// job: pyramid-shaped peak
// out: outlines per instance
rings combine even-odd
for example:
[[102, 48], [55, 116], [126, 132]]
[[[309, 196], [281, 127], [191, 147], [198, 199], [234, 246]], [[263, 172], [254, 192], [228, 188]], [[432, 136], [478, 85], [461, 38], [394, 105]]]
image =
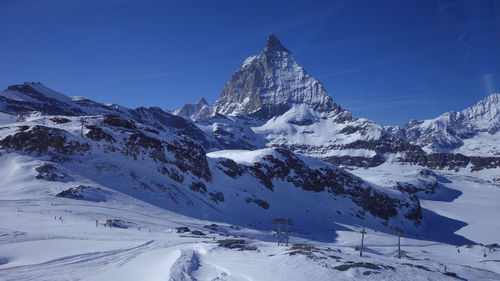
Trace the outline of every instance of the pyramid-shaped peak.
[[204, 97], [202, 97], [198, 100], [197, 104], [209, 105], [208, 104], [208, 103]]
[[275, 34], [270, 34], [267, 39], [264, 51], [284, 51], [289, 52], [289, 50], [285, 48]]

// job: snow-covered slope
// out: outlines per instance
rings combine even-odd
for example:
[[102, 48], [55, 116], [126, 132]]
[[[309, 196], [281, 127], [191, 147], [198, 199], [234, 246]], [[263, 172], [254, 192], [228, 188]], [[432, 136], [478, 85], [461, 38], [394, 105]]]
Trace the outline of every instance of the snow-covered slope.
[[[256, 221], [270, 222], [274, 218], [286, 213], [292, 218], [309, 226], [331, 224], [334, 228], [337, 220], [343, 221], [349, 218], [354, 222], [364, 218], [366, 223], [382, 231], [405, 226], [416, 235], [421, 225], [421, 217], [418, 199], [390, 189], [384, 189], [365, 182], [343, 170], [322, 162], [303, 159], [284, 149], [256, 150], [255, 153], [262, 153], [262, 161], [240, 164], [230, 159], [205, 156], [206, 151], [203, 146], [207, 140], [203, 131], [182, 118], [171, 115], [157, 108], [140, 108], [133, 110], [120, 107], [112, 114], [75, 116], [53, 115], [32, 112], [16, 123], [7, 117], [0, 130], [0, 148], [7, 157], [25, 155], [46, 163], [37, 167], [38, 178], [64, 182], [66, 193], [74, 197], [86, 193], [77, 186], [72, 186], [65, 174], [75, 174], [99, 185], [92, 188], [110, 188], [181, 214], [242, 223]], [[246, 135], [239, 130], [239, 137], [251, 143], [251, 131], [248, 127]], [[332, 195], [337, 201], [337, 208], [324, 208], [332, 203]], [[72, 99], [66, 99], [67, 104], [73, 103]], [[102, 111], [112, 110], [102, 106]], [[101, 108], [93, 104], [92, 109]], [[250, 209], [253, 216], [247, 216]]]
[[[30, 187], [29, 178], [35, 176], [31, 160], [22, 156], [9, 159], [1, 157], [2, 161], [13, 161], [15, 165], [8, 175], [2, 173], [2, 179], [13, 179], [18, 182], [9, 186], [10, 193], [3, 195], [0, 207], [0, 275], [2, 280], [10, 281], [19, 280], [55, 281], [78, 280], [128, 281], [143, 280], [147, 281], [218, 280], [234, 281], [249, 280], [346, 280], [499, 280], [500, 268], [497, 261], [500, 257], [500, 250], [494, 246], [469, 245], [457, 246], [436, 242], [406, 238], [402, 240], [403, 258], [396, 258], [397, 237], [385, 234], [366, 228], [363, 257], [359, 257], [360, 234], [349, 229], [335, 231], [325, 228], [323, 233], [312, 230], [308, 233], [299, 233], [292, 225], [290, 244], [278, 246], [273, 232], [213, 221], [196, 219], [160, 208], [114, 190], [100, 187], [107, 199], [101, 202], [53, 196], [53, 192], [61, 189], [58, 183], [40, 181]], [[75, 185], [95, 184], [71, 174]]]
[[314, 110], [305, 104], [295, 105], [282, 115], [272, 118], [262, 125], [253, 127], [254, 131], [268, 140], [268, 145], [286, 147], [290, 148], [299, 153], [321, 158], [340, 155], [350, 155], [371, 158], [377, 154], [374, 150], [366, 148], [353, 149], [346, 146], [357, 141], [376, 141], [383, 137], [384, 131], [383, 127], [367, 119], [359, 119], [347, 121], [340, 123], [336, 122], [324, 114]]
[[407, 123], [403, 128], [403, 132], [407, 139], [413, 143], [423, 147], [426, 151], [433, 152], [446, 152], [459, 153], [472, 156], [500, 156], [500, 94], [492, 94], [473, 106], [458, 112], [448, 112], [434, 119], [428, 120], [413, 120]]
[[[264, 137], [254, 132], [249, 124], [248, 125], [245, 121], [235, 117], [227, 117], [216, 113], [213, 117], [196, 121], [196, 126], [204, 132], [207, 136], [211, 136], [217, 143], [218, 147], [221, 147], [225, 149], [254, 149], [266, 147], [266, 141]], [[210, 147], [206, 147], [209, 151], [218, 150], [217, 148]]]
[[[2, 196], [0, 207], [0, 275], [2, 280], [121, 280], [173, 281], [190, 280], [298, 280], [500, 280], [500, 247], [493, 245], [480, 245], [468, 241], [466, 245], [449, 231], [466, 225], [461, 233], [473, 241], [487, 243], [496, 241], [499, 225], [488, 213], [494, 215], [498, 206], [498, 187], [491, 183], [479, 182], [472, 186], [470, 176], [438, 173], [436, 177], [454, 192], [444, 191], [440, 197], [426, 201], [424, 215], [430, 217], [426, 231], [440, 242], [405, 237], [401, 240], [402, 258], [397, 258], [397, 235], [380, 232], [366, 225], [363, 257], [358, 256], [361, 239], [360, 228], [349, 223], [336, 228], [327, 225], [317, 228], [310, 226], [305, 230], [298, 219], [290, 228], [289, 245], [277, 245], [275, 232], [258, 217], [259, 206], [251, 201], [248, 205], [256, 207], [247, 211], [247, 216], [256, 220], [246, 225], [239, 223], [234, 224], [206, 218], [196, 218], [171, 211], [168, 206], [179, 206], [161, 193], [143, 189], [127, 179], [128, 161], [111, 153], [105, 159], [111, 162], [116, 156], [122, 166], [101, 165], [99, 171], [93, 171], [91, 162], [85, 159], [84, 163], [60, 162], [54, 164], [58, 170], [48, 170], [53, 176], [37, 168], [48, 163], [41, 156], [4, 153], [0, 156], [0, 166], [9, 168], [0, 170], [0, 189]], [[244, 166], [263, 162], [267, 156], [282, 158], [281, 153], [271, 149], [260, 151], [227, 151], [211, 153], [209, 161], [216, 165], [220, 158], [231, 159]], [[415, 174], [411, 166], [403, 169], [399, 166], [359, 170], [360, 174], [384, 185], [385, 180], [398, 175], [402, 178], [423, 177], [435, 177], [424, 172]], [[326, 165], [312, 159], [301, 158], [314, 169]], [[149, 171], [142, 161], [133, 167], [138, 171]], [[485, 208], [478, 208], [477, 189], [483, 189], [480, 198]], [[467, 221], [468, 225], [436, 214], [436, 213]], [[465, 194], [454, 201], [457, 187]], [[82, 192], [67, 192], [69, 186]], [[334, 200], [330, 207], [336, 207], [340, 202]], [[189, 209], [194, 212], [199, 200]], [[49, 179], [56, 179], [55, 173], [63, 178], [54, 181]], [[163, 202], [162, 206], [148, 202]], [[468, 212], [459, 212], [460, 208], [466, 208]], [[231, 189], [241, 187], [233, 183]], [[136, 174], [142, 180], [146, 175]]]

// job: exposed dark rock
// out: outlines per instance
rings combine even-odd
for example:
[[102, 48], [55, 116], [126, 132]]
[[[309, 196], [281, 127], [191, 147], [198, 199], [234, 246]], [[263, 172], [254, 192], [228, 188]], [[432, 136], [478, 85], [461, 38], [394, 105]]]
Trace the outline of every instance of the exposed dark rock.
[[385, 158], [378, 154], [373, 157], [349, 156], [346, 155], [342, 156], [332, 156], [321, 158], [323, 161], [328, 162], [334, 165], [340, 166], [357, 167], [361, 167], [366, 168], [379, 166], [385, 162]]
[[75, 199], [86, 200], [96, 202], [101, 202], [106, 201], [105, 195], [101, 189], [97, 187], [87, 186], [81, 185], [79, 186], [70, 188], [61, 192], [55, 195], [58, 197], [62, 197], [71, 199]]
[[416, 268], [427, 271], [431, 272], [432, 270], [427, 267], [421, 265], [408, 263], [402, 263], [402, 265], [409, 266], [415, 268]]
[[226, 239], [224, 240], [217, 240], [217, 242], [220, 247], [229, 248], [240, 248], [244, 246], [245, 240], [243, 239]]
[[452, 272], [444, 272], [443, 274], [447, 276], [453, 277], [459, 279], [461, 279], [456, 273]]
[[249, 198], [249, 197], [245, 199], [245, 202], [249, 203], [251, 202], [256, 204], [264, 209], [269, 209], [269, 203], [263, 200], [254, 198]]
[[99, 141], [103, 140], [112, 143], [116, 142], [116, 141], [112, 136], [108, 134], [101, 128], [97, 126], [93, 125], [85, 125], [85, 126], [89, 131], [84, 135], [87, 137], [92, 140]]
[[217, 147], [217, 144], [208, 141], [204, 132], [191, 122], [181, 117], [169, 113], [157, 107], [153, 107], [147, 108], [141, 107], [131, 111], [135, 121], [161, 130], [170, 130], [178, 134], [186, 136], [200, 143], [205, 149]]
[[471, 167], [471, 171], [478, 171], [484, 169], [492, 169], [500, 167], [500, 157], [479, 157], [471, 156], [470, 159], [473, 166]]
[[177, 233], [184, 233], [192, 231], [187, 227], [176, 227], [175, 230]]
[[105, 226], [118, 228], [127, 229], [130, 223], [119, 219], [107, 219], [105, 223]]
[[150, 137], [141, 132], [136, 132], [131, 135], [128, 138], [124, 139], [125, 148], [123, 152], [127, 155], [131, 156], [134, 160], [138, 158], [136, 157], [142, 153], [146, 153], [152, 158], [156, 161], [159, 161], [165, 163], [169, 162], [166, 157], [164, 148], [163, 143], [159, 140], [155, 138]]
[[289, 120], [288, 123], [300, 126], [305, 126], [310, 125], [316, 122], [318, 120], [310, 119], [305, 119], [303, 120]]
[[471, 171], [478, 171], [484, 169], [491, 169], [500, 167], [500, 157], [487, 157], [471, 156], [469, 157], [461, 154], [447, 153], [435, 153], [429, 154], [421, 153], [415, 154], [409, 153], [405, 153], [405, 155], [399, 158], [399, 161], [406, 163], [416, 164], [433, 169], [446, 169], [458, 171], [459, 170], [466, 167], [471, 163]]
[[220, 161], [219, 160], [217, 167], [227, 175], [233, 178], [237, 177], [238, 176], [242, 176], [245, 171], [245, 167], [239, 165], [234, 161], [230, 159], [225, 159]]
[[103, 123], [107, 124], [107, 125], [115, 127], [119, 127], [129, 129], [136, 129], [136, 125], [130, 120], [126, 120], [116, 115], [105, 115], [104, 117]]
[[34, 169], [38, 172], [38, 173], [36, 177], [38, 179], [43, 179], [49, 181], [60, 181], [66, 178], [66, 174], [59, 173], [57, 172], [57, 168], [53, 165], [49, 164], [45, 164]]
[[414, 195], [410, 196], [410, 200], [414, 201], [412, 206], [407, 205], [405, 206], [409, 207], [409, 211], [405, 214], [405, 217], [416, 222], [417, 223], [414, 224], [419, 225], [422, 218], [423, 218], [421, 204], [420, 206], [420, 201], [419, 201], [417, 196]]
[[179, 183], [182, 183], [184, 180], [184, 176], [175, 169], [173, 168], [167, 168], [162, 166], [161, 169], [159, 166], [158, 169], [161, 173], [169, 176], [170, 178]]
[[194, 142], [186, 138], [166, 145], [168, 151], [173, 153], [176, 160], [174, 164], [183, 172], [190, 171], [194, 175], [207, 181], [211, 181], [212, 175], [207, 162], [205, 150], [200, 146]]
[[340, 265], [333, 268], [339, 271], [346, 271], [352, 268], [364, 268], [378, 270], [382, 269], [381, 267], [372, 263], [362, 262], [359, 262], [355, 263], [351, 263]]
[[81, 143], [77, 141], [67, 141], [67, 133], [63, 130], [37, 125], [27, 131], [17, 133], [6, 137], [2, 140], [0, 140], [0, 147], [6, 149], [14, 149], [19, 151], [43, 153], [46, 152], [52, 152], [50, 149], [62, 154], [73, 154], [77, 152], [85, 152], [90, 149], [90, 145], [86, 143]]
[[157, 135], [161, 132], [158, 130], [149, 128], [145, 128], [144, 130]]
[[225, 201], [224, 196], [225, 195], [221, 192], [209, 192], [209, 195], [210, 199], [216, 202], [223, 202]]
[[422, 187], [418, 187], [415, 185], [410, 183], [404, 182], [398, 182], [397, 181], [396, 186], [399, 191], [404, 192], [411, 194], [415, 194], [416, 193], [421, 192], [425, 194], [432, 194], [436, 193], [436, 191], [439, 185], [436, 180], [436, 182], [431, 183], [421, 182]]
[[132, 134], [130, 137], [125, 140], [125, 144], [129, 146], [137, 145], [143, 148], [148, 149], [153, 149], [158, 151], [162, 151], [163, 150], [163, 146], [161, 141], [155, 138], [150, 137], [140, 132], [139, 132]]
[[194, 182], [188, 187], [193, 191], [201, 193], [205, 193], [207, 190], [207, 189], [204, 183], [200, 182]]
[[347, 126], [343, 128], [339, 133], [348, 135], [353, 134], [357, 132], [358, 132], [359, 128], [357, 128], [353, 126]]
[[217, 231], [218, 229], [218, 225], [216, 224], [211, 224], [209, 225], [204, 225], [204, 228], [209, 229], [213, 231]]
[[51, 121], [57, 124], [62, 124], [67, 123], [72, 121], [66, 118], [59, 117], [55, 117], [50, 119]]
[[248, 167], [259, 180], [259, 182], [267, 188], [271, 190], [274, 190], [274, 185], [272, 182], [272, 177], [267, 175], [260, 169], [263, 165], [260, 163], [256, 163], [252, 166], [250, 166]]

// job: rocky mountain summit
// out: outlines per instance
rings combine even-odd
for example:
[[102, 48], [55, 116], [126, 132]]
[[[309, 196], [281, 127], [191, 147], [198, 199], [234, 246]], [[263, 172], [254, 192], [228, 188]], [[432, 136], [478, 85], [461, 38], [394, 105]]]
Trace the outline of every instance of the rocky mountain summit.
[[267, 39], [264, 49], [260, 54], [246, 58], [240, 69], [235, 72], [225, 86], [219, 98], [214, 104], [215, 112], [228, 116], [244, 116], [267, 120], [273, 117], [281, 115], [290, 109], [295, 105], [304, 104], [316, 111], [329, 114], [339, 120], [350, 118], [350, 114], [342, 109], [334, 102], [321, 83], [306, 72], [295, 60], [291, 52], [283, 46], [275, 35], [270, 35]]

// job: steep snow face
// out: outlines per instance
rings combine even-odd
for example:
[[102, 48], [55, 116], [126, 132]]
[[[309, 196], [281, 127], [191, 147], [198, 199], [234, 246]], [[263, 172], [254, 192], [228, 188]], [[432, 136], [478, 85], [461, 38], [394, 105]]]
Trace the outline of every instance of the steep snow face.
[[459, 112], [448, 112], [434, 119], [428, 120], [413, 120], [406, 124], [402, 130], [407, 139], [413, 143], [423, 147], [427, 152], [450, 152], [461, 153], [466, 155], [487, 156], [496, 156], [500, 155], [500, 145], [498, 145], [500, 138], [500, 94], [493, 94], [478, 102], [476, 105]]
[[354, 149], [345, 147], [344, 146], [357, 141], [377, 141], [384, 135], [384, 128], [370, 120], [366, 119], [359, 119], [338, 123], [334, 117], [331, 117], [327, 114], [318, 112], [303, 103], [299, 105], [293, 105], [291, 109], [279, 116], [273, 117], [264, 124], [260, 126], [252, 127], [255, 132], [265, 137], [268, 141], [268, 146], [279, 146], [292, 148], [295, 152], [316, 157], [324, 157], [336, 155], [355, 155], [360, 156], [373, 157], [375, 153], [373, 150], [351, 151]]
[[218, 114], [211, 118], [199, 120], [194, 124], [208, 136], [212, 136], [219, 146], [215, 147], [208, 147], [207, 150], [212, 151], [217, 150], [221, 147], [225, 149], [252, 149], [261, 148], [266, 146], [266, 141], [262, 136], [255, 133], [250, 126], [246, 124], [237, 118], [223, 116]]
[[267, 40], [264, 51], [258, 55], [247, 58], [242, 65], [240, 69], [235, 72], [224, 88], [219, 99], [214, 104], [216, 111], [221, 114], [229, 116], [253, 116], [263, 119], [268, 119], [286, 112], [295, 104], [305, 104], [317, 111], [340, 115], [344, 118], [349, 118], [350, 114], [342, 110], [332, 99], [319, 81], [309, 75], [294, 59], [291, 52], [282, 46], [280, 41], [272, 34]]

